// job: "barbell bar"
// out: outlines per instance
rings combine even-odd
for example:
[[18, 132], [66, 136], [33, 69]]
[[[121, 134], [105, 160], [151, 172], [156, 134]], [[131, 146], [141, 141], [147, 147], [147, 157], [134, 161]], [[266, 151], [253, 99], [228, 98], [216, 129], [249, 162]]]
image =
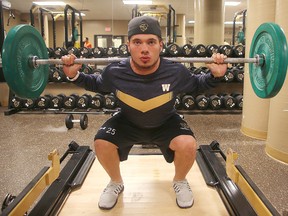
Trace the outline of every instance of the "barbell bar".
[[[38, 98], [44, 90], [48, 82], [49, 72], [48, 64], [64, 64], [60, 59], [49, 59], [47, 49], [43, 39], [39, 32], [32, 26], [23, 24], [15, 26], [9, 31], [3, 44], [2, 57], [2, 62], [3, 72], [8, 85], [13, 92], [18, 96], [24, 98]], [[241, 63], [249, 63], [249, 74], [252, 87], [256, 95], [262, 98], [269, 98], [273, 97], [279, 92], [282, 87], [286, 77], [288, 57], [287, 48], [287, 43], [284, 31], [280, 26], [274, 23], [263, 23], [257, 29], [253, 36], [250, 48], [249, 58], [229, 58], [225, 59], [224, 63], [230, 63], [234, 64]], [[75, 60], [75, 63], [84, 64], [104, 64], [121, 61], [127, 58], [119, 58], [113, 57], [111, 58], [95, 58], [87, 59], [79, 58]], [[166, 59], [176, 62], [189, 63], [213, 63], [212, 58], [196, 58], [175, 57]]]
[[[120, 58], [116, 57], [114, 58], [91, 58], [87, 59], [81, 58], [76, 58], [74, 62], [76, 64], [104, 64], [118, 62], [128, 59], [126, 58]], [[261, 56], [257, 55], [253, 58], [225, 58], [224, 63], [238, 64], [239, 63], [253, 63], [257, 65], [257, 66], [261, 66], [264, 64], [265, 60], [265, 56]], [[212, 63], [214, 62], [212, 58], [198, 57], [164, 57], [164, 59], [170, 60], [175, 62], [188, 63]], [[32, 67], [36, 68], [40, 65], [51, 64], [63, 64], [63, 63], [61, 59], [38, 59], [37, 56], [32, 56], [34, 57], [30, 57], [29, 61]]]

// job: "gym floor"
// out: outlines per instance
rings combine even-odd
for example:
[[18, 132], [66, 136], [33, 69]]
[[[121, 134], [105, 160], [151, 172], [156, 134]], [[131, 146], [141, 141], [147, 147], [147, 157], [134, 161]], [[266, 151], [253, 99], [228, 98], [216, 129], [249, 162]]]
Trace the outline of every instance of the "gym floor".
[[[47, 156], [52, 150], [57, 149], [61, 157], [67, 149], [69, 144], [72, 140], [76, 141], [79, 145], [91, 145], [95, 134], [98, 128], [111, 116], [107, 114], [88, 114], [89, 121], [87, 130], [80, 129], [79, 124], [75, 123], [74, 128], [68, 131], [64, 122], [66, 115], [62, 114], [39, 114], [35, 113], [31, 114], [17, 114], [5, 116], [4, 113], [8, 109], [4, 107], [0, 107], [0, 121], [2, 126], [0, 128], [0, 169], [2, 173], [0, 180], [0, 205], [7, 193], [18, 195], [44, 166], [50, 166]], [[196, 114], [194, 115], [184, 115], [185, 119], [192, 128], [195, 133], [199, 145], [210, 144], [213, 140], [217, 140], [220, 144], [221, 149], [225, 152], [230, 147], [240, 155], [237, 164], [241, 165], [250, 177], [281, 215], [287, 215], [288, 191], [288, 165], [270, 158], [265, 152], [265, 142], [247, 137], [240, 132], [242, 114]], [[146, 153], [157, 153], [159, 149], [144, 149], [140, 146], [136, 146], [131, 150], [131, 154]], [[75, 114], [73, 118], [78, 119], [79, 115]]]

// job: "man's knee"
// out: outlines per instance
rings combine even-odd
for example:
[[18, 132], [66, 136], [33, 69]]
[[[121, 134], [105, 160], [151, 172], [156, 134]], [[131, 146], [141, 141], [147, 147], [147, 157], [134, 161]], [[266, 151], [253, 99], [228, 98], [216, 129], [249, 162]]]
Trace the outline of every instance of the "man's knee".
[[117, 146], [112, 143], [105, 140], [100, 139], [96, 139], [94, 142], [94, 147], [96, 154], [99, 153], [108, 152], [117, 150]]
[[176, 137], [171, 141], [170, 146], [170, 147], [173, 151], [186, 152], [190, 154], [191, 153], [195, 153], [197, 148], [197, 143], [194, 137], [193, 136], [185, 135], [181, 135]]

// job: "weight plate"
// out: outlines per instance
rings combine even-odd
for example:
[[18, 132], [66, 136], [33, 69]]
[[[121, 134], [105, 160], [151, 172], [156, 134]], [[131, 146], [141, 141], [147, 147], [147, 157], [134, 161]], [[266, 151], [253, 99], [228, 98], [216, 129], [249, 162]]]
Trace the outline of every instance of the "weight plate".
[[285, 80], [287, 68], [287, 43], [286, 39], [285, 34], [279, 25], [272, 23], [264, 23], [258, 27], [253, 37], [250, 50], [250, 57], [253, 58], [257, 55], [264, 56], [264, 64], [258, 66], [255, 64], [249, 64], [250, 76], [250, 80], [254, 91], [257, 96], [261, 98], [270, 98], [275, 96], [280, 90]]
[[72, 114], [68, 114], [65, 119], [65, 124], [67, 128], [68, 129], [74, 128], [73, 127], [74, 121], [73, 123], [74, 118]]
[[84, 131], [88, 126], [88, 116], [85, 114], [84, 114], [80, 116], [80, 126]]
[[40, 96], [47, 84], [49, 75], [49, 65], [40, 65], [37, 69], [30, 65], [29, 61], [29, 57], [34, 56], [43, 59], [48, 59], [47, 48], [39, 32], [33, 27], [29, 25], [17, 25], [11, 29], [8, 33], [6, 38], [3, 44], [2, 58], [3, 72], [8, 85], [13, 92], [17, 95], [23, 98], [36, 98]]

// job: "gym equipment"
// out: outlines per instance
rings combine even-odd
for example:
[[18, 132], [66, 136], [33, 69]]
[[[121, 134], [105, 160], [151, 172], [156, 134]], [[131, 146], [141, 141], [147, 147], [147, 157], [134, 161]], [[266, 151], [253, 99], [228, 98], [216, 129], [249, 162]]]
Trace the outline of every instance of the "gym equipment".
[[197, 104], [198, 109], [202, 110], [206, 110], [208, 108], [209, 104], [209, 98], [202, 94], [201, 94], [197, 96], [195, 100], [196, 106]]
[[66, 96], [64, 99], [63, 104], [64, 108], [68, 109], [72, 109], [76, 107], [76, 103], [79, 96], [76, 94], [71, 94], [70, 96]]
[[130, 52], [129, 54], [128, 45], [126, 44], [121, 44], [118, 49], [119, 50], [119, 54], [121, 57], [125, 57], [129, 56]]
[[74, 120], [74, 116], [72, 114], [68, 114], [65, 119], [65, 124], [68, 129], [72, 129], [74, 125], [74, 123], [80, 123], [80, 125], [81, 129], [85, 130], [88, 126], [88, 118], [87, 114], [82, 114], [80, 117], [80, 119]]
[[[4, 75], [8, 85], [13, 92], [20, 97], [27, 98], [33, 98], [38, 97], [42, 93], [48, 82], [48, 64], [64, 64], [60, 59], [48, 59], [48, 55], [47, 48], [40, 34], [36, 29], [29, 25], [24, 24], [13, 27], [8, 33], [3, 45], [2, 56], [2, 63]], [[250, 79], [255, 94], [261, 98], [270, 98], [276, 95], [283, 85], [286, 76], [287, 66], [287, 43], [285, 34], [279, 25], [272, 23], [264, 23], [258, 27], [254, 35], [251, 46], [249, 58], [229, 58], [225, 59], [224, 63], [230, 63], [234, 64], [243, 63], [250, 63]], [[118, 62], [126, 58], [102, 58], [80, 59], [75, 59], [75, 63], [84, 64], [96, 64]], [[213, 58], [202, 58], [167, 58], [175, 62], [192, 63], [200, 62], [207, 63], [213, 63]], [[178, 48], [176, 46], [167, 48], [170, 54], [178, 53]]]
[[53, 96], [50, 101], [50, 108], [57, 109], [59, 109], [63, 107], [64, 100], [65, 96], [64, 94], [58, 94], [57, 96]]
[[209, 97], [209, 104], [212, 110], [219, 110], [222, 106], [222, 102], [219, 96], [215, 94], [211, 95]]
[[210, 44], [212, 45], [207, 45], [206, 48], [206, 52], [208, 57], [211, 57], [213, 54], [218, 52], [218, 48], [220, 48], [215, 44]]
[[91, 98], [90, 107], [94, 109], [99, 109], [103, 107], [104, 105], [104, 96], [102, 94], [98, 93], [97, 93]]
[[92, 99], [91, 95], [87, 94], [84, 94], [78, 98], [76, 104], [77, 107], [81, 109], [86, 109], [90, 106], [91, 100]]
[[16, 96], [15, 96], [11, 98], [10, 105], [11, 107], [17, 109], [21, 109], [23, 106], [23, 99], [20, 98]]
[[232, 68], [227, 68], [227, 70], [224, 76], [224, 80], [229, 83], [230, 82], [234, 81], [235, 77], [235, 73], [234, 75]]
[[190, 110], [194, 109], [195, 107], [196, 106], [194, 97], [191, 95], [187, 94], [183, 96], [181, 100], [182, 107], [185, 109]]
[[117, 100], [116, 96], [112, 93], [105, 95], [104, 98], [104, 107], [108, 109], [113, 109], [117, 107]]
[[35, 103], [37, 108], [44, 109], [45, 109], [49, 108], [51, 99], [52, 97], [52, 95], [43, 95], [45, 96], [40, 96], [40, 97], [36, 99], [36, 103]]

